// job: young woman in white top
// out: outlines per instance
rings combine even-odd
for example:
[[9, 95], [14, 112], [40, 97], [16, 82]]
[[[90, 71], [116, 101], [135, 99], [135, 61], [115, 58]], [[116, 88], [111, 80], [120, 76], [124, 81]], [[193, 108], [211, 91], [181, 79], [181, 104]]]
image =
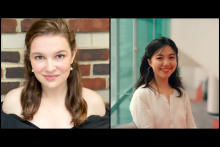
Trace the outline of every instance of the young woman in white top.
[[1, 128], [79, 128], [109, 128], [109, 117], [106, 113], [105, 105], [100, 95], [89, 89], [82, 87], [81, 78], [77, 56], [77, 48], [75, 34], [65, 19], [39, 19], [32, 25], [26, 35], [25, 42], [26, 47], [24, 63], [24, 73], [26, 81], [24, 85], [7, 93], [2, 106], [2, 113], [3, 119], [1, 116]]
[[183, 89], [180, 77], [178, 77], [178, 49], [174, 42], [170, 39], [165, 37], [159, 37], [150, 42], [146, 49], [144, 56], [142, 57], [142, 61], [140, 69], [140, 77], [137, 83], [136, 91], [135, 91], [131, 101], [130, 108], [131, 114], [134, 122], [138, 128], [197, 128], [193, 118], [191, 110], [189, 98], [185, 90]]

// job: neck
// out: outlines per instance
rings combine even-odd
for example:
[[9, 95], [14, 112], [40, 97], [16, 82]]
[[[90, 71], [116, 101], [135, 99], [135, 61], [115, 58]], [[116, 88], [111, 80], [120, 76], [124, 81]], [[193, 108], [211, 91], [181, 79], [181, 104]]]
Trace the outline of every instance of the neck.
[[59, 102], [60, 104], [61, 100], [63, 103], [65, 100], [66, 95], [67, 91], [67, 83], [64, 83], [59, 86], [54, 88], [49, 88], [42, 85], [42, 99], [47, 100], [45, 101], [55, 102]]
[[168, 80], [170, 79], [166, 78], [161, 78], [154, 75], [156, 82], [156, 84], [154, 80], [153, 82], [159, 92], [160, 89], [167, 89], [172, 87], [170, 86]]

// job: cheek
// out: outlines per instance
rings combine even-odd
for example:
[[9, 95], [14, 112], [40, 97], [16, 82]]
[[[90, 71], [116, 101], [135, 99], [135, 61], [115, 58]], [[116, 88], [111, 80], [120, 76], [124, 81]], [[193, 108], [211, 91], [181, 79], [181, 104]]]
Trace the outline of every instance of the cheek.
[[160, 70], [160, 69], [163, 65], [163, 63], [158, 61], [157, 62], [156, 60], [152, 66], [154, 70]]
[[173, 62], [171, 62], [172, 69], [172, 73], [176, 70], [177, 64], [177, 62], [175, 61]]
[[58, 64], [57, 65], [57, 70], [58, 68], [61, 72], [65, 72], [70, 71], [70, 64], [68, 63], [60, 63]]
[[60, 62], [57, 62], [56, 64], [57, 70], [58, 68], [61, 72], [65, 72], [70, 71], [70, 67], [71, 61], [68, 57], [68, 59], [65, 59]]
[[172, 61], [174, 62], [171, 62], [171, 65], [174, 69], [175, 70], [177, 66], [177, 62], [176, 61]]
[[32, 62], [32, 69], [33, 69], [35, 73], [39, 73], [43, 71], [45, 68], [45, 64], [43, 63], [38, 63]]

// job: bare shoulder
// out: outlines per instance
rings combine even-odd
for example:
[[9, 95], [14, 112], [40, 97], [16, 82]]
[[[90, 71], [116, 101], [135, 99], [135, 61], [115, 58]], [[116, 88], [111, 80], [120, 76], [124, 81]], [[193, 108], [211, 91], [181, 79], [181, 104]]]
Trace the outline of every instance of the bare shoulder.
[[91, 89], [85, 88], [83, 86], [82, 91], [82, 95], [86, 102], [87, 102], [88, 108], [88, 112], [87, 116], [94, 115], [104, 116], [106, 112], [104, 103], [102, 98], [99, 94], [94, 91], [90, 90]]
[[5, 97], [3, 102], [2, 109], [5, 113], [9, 114], [10, 113], [17, 114], [19, 117], [21, 112], [21, 108], [20, 99], [21, 93], [24, 87], [23, 86], [12, 90], [7, 93]]

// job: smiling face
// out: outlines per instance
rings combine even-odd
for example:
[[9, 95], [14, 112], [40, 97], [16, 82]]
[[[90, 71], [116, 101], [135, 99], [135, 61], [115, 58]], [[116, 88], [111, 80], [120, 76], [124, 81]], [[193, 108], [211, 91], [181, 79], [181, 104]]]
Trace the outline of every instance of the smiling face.
[[154, 75], [156, 79], [161, 78], [169, 78], [170, 76], [175, 70], [177, 66], [177, 63], [176, 54], [172, 48], [168, 45], [166, 45], [163, 50], [163, 46], [158, 52], [155, 52], [153, 56], [152, 56], [150, 61], [148, 58], [148, 62], [149, 64], [152, 68], [154, 72]]
[[70, 47], [66, 38], [60, 35], [55, 35], [53, 36], [39, 36], [33, 39], [32, 44], [31, 42], [30, 57], [31, 65], [35, 75], [38, 80], [42, 85], [43, 86], [50, 88], [55, 88], [63, 84], [66, 84], [68, 76], [69, 77], [71, 64], [72, 64], [76, 53], [76, 48], [73, 54], [72, 55]]

